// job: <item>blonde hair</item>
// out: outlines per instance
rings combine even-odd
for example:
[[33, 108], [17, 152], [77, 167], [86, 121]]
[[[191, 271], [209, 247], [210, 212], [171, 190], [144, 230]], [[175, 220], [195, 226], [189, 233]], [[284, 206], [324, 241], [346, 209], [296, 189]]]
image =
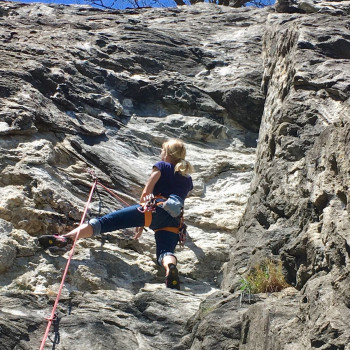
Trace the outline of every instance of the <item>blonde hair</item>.
[[171, 161], [175, 164], [175, 172], [180, 172], [182, 176], [183, 175], [191, 174], [194, 170], [192, 165], [186, 159], [185, 161], [186, 153], [186, 149], [185, 145], [181, 140], [177, 139], [171, 139], [163, 143], [162, 147], [165, 152], [166, 156], [170, 157]]

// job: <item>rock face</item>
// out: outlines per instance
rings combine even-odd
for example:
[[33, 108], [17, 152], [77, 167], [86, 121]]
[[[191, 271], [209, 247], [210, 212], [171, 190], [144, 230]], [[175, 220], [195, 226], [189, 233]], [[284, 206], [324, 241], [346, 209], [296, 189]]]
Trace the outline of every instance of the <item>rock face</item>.
[[[349, 281], [349, 191], [347, 181], [349, 170], [347, 158], [350, 107], [349, 98], [350, 84], [349, 52], [350, 36], [348, 17], [337, 16], [338, 11], [328, 14], [299, 15], [277, 14], [269, 16], [264, 37], [264, 76], [262, 85], [267, 96], [260, 131], [256, 165], [247, 210], [236, 236], [237, 241], [231, 251], [231, 259], [225, 268], [224, 289], [235, 290], [239, 282], [237, 272], [253, 265], [267, 255], [281, 258], [285, 267], [288, 282], [300, 290], [299, 305], [286, 305], [283, 313], [289, 314], [288, 327], [294, 331], [293, 340], [288, 334], [288, 345], [280, 343], [284, 336], [279, 324], [270, 319], [268, 329], [269, 341], [265, 349], [348, 349], [350, 336], [346, 319], [350, 318], [348, 292], [345, 286]], [[274, 318], [273, 312], [266, 313], [266, 309], [260, 309], [261, 317], [245, 314], [249, 319], [249, 331], [255, 332], [260, 321], [266, 317]], [[248, 349], [258, 349], [259, 346], [248, 345]], [[298, 314], [293, 316], [295, 307], [299, 308]], [[261, 329], [260, 334], [267, 332]]]
[[[153, 163], [158, 160], [162, 142], [170, 137], [179, 137], [188, 143], [188, 158], [195, 167], [195, 187], [185, 205], [190, 237], [185, 247], [177, 252], [182, 285], [181, 291], [165, 290], [163, 272], [156, 264], [153, 235], [148, 230], [138, 242], [132, 240], [133, 233], [127, 230], [109, 233], [105, 241], [89, 239], [78, 242], [58, 308], [59, 325], [46, 344], [46, 349], [229, 349], [252, 350], [349, 349], [349, 241], [348, 168], [350, 27], [348, 2], [280, 3], [273, 9], [235, 9], [205, 4], [179, 8], [130, 10], [108, 12], [82, 6], [3, 3], [0, 7], [1, 42], [0, 198], [0, 331], [1, 349], [39, 349], [68, 255], [54, 256], [38, 248], [35, 238], [43, 233], [66, 232], [79, 222], [92, 183], [86, 169], [93, 168], [102, 183], [112, 188], [128, 203], [136, 203]], [[286, 278], [292, 287], [277, 294], [248, 296], [239, 292], [241, 276], [268, 256], [282, 261]], [[96, 217], [122, 206], [100, 187], [94, 195], [88, 217]]]

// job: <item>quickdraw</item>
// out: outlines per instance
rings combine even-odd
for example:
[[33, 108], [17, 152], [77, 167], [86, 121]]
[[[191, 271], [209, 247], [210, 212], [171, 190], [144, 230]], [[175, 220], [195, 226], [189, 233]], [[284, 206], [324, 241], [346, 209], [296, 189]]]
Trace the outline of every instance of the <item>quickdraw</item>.
[[151, 213], [156, 211], [157, 205], [160, 203], [157, 203], [156, 198], [153, 194], [149, 194], [144, 197], [144, 202], [141, 203], [140, 205], [141, 205], [138, 209], [139, 211], [143, 213], [147, 212], [151, 212]]
[[184, 247], [187, 237], [187, 226], [183, 221], [182, 224], [179, 229], [179, 245], [182, 247]]
[[59, 327], [60, 319], [57, 312], [55, 312], [54, 319], [53, 317], [52, 323], [54, 330], [53, 328], [54, 337], [53, 341], [49, 336], [49, 338], [54, 345], [57, 344], [57, 346], [60, 342], [60, 336]]

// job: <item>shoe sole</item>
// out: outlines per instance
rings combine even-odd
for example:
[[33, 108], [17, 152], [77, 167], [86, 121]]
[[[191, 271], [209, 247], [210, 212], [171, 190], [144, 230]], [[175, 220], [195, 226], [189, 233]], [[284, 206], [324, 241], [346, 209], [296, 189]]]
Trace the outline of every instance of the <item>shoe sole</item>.
[[166, 284], [167, 288], [180, 290], [180, 283], [178, 273], [178, 271], [175, 265], [171, 265], [169, 269], [169, 274], [166, 279]]

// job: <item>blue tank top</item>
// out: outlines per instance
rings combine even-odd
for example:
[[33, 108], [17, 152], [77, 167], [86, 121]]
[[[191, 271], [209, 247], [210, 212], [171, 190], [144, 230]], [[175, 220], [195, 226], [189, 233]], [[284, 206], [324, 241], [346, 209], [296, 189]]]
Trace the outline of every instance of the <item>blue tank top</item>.
[[183, 176], [179, 172], [175, 172], [175, 166], [169, 162], [160, 161], [156, 163], [152, 166], [160, 170], [161, 174], [160, 178], [157, 182], [154, 188], [153, 193], [155, 195], [161, 195], [169, 198], [170, 194], [174, 194], [180, 196], [184, 201], [187, 196], [189, 191], [193, 190], [193, 185], [191, 176], [187, 175]]

